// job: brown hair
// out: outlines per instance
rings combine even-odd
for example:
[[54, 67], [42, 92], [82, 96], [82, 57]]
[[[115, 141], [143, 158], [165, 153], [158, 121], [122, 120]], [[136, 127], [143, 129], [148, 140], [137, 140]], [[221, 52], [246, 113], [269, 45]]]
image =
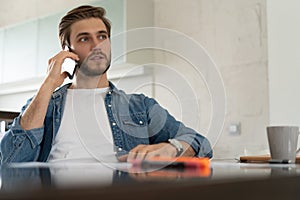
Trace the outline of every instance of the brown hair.
[[111, 27], [111, 23], [105, 16], [106, 12], [104, 8], [100, 7], [95, 7], [87, 5], [83, 6], [81, 6], [73, 9], [66, 14], [61, 20], [59, 24], [59, 36], [62, 48], [63, 48], [64, 50], [65, 46], [70, 47], [70, 32], [71, 32], [70, 28], [72, 24], [76, 22], [84, 19], [93, 18], [98, 18], [102, 20], [106, 27], [108, 34], [109, 38], [110, 36]]

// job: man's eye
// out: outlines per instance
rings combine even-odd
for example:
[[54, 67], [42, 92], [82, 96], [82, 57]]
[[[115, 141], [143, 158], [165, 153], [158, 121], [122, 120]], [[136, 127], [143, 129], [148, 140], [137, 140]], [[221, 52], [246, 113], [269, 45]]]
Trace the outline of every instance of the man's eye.
[[89, 40], [85, 37], [79, 39], [80, 42], [85, 42]]
[[99, 38], [100, 40], [104, 40], [108, 38], [107, 37], [106, 35], [100, 35]]

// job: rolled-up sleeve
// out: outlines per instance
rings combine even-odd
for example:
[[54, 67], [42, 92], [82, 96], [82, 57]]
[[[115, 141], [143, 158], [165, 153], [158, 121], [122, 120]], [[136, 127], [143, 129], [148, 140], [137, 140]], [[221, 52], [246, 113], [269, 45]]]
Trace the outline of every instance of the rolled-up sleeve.
[[15, 118], [12, 124], [7, 132], [6, 132], [1, 141], [0, 148], [1, 163], [20, 162], [36, 161], [39, 154], [41, 141], [43, 140], [44, 127], [42, 127], [30, 130], [24, 130], [20, 125], [21, 114]]
[[151, 143], [155, 143], [164, 142], [171, 138], [175, 138], [179, 140], [188, 143], [192, 147], [195, 152], [195, 156], [200, 157], [207, 157], [212, 158], [213, 154], [212, 148], [207, 138], [194, 130], [190, 128], [185, 126], [182, 122], [178, 121], [155, 101], [154, 99], [150, 98], [146, 98], [145, 103], [148, 109], [149, 125], [149, 129], [150, 139]]

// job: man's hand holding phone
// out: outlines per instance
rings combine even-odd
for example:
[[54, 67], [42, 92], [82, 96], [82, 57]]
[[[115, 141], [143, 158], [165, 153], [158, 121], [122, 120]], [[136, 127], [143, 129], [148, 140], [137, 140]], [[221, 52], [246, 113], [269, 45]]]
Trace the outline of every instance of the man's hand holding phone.
[[52, 84], [54, 91], [57, 87], [61, 86], [67, 76], [67, 72], [62, 72], [62, 66], [66, 58], [67, 59], [71, 59], [75, 61], [79, 61], [79, 57], [75, 53], [67, 51], [62, 51], [60, 52], [48, 61], [49, 65], [48, 66], [46, 80], [48, 83]]

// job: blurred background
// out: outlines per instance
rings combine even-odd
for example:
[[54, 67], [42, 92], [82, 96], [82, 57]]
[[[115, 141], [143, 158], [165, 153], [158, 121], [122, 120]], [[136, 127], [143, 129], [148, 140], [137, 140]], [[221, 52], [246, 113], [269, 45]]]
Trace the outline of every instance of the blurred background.
[[[76, 0], [69, 1], [53, 0], [26, 0], [16, 0], [8, 1], [0, 0], [0, 114], [0, 120], [2, 120], [1, 133], [5, 130], [8, 113], [17, 114], [28, 98], [34, 95], [46, 72], [48, 60], [60, 50], [57, 27], [60, 19], [68, 10], [83, 4], [102, 6], [107, 10], [107, 15], [112, 23], [112, 45], [113, 63], [109, 73], [109, 79], [127, 92], [141, 92], [153, 97], [175, 117], [213, 140], [215, 158], [235, 158], [241, 155], [253, 155], [269, 153], [266, 132], [266, 125], [300, 125], [300, 96], [299, 92], [300, 56], [299, 36], [300, 32], [300, 2], [296, 0], [185, 0], [104, 0], [100, 1]], [[126, 31], [139, 30], [146, 27], [155, 27], [177, 33], [178, 37], [187, 37], [207, 52], [207, 59], [213, 62], [220, 74], [226, 95], [224, 103], [226, 112], [218, 117], [225, 121], [219, 132], [215, 131], [214, 136], [207, 135], [212, 124], [213, 110], [217, 108], [212, 102], [210, 90], [207, 80], [212, 75], [210, 70], [195, 73], [196, 67], [191, 64], [188, 59], [163, 49], [145, 48], [129, 52], [130, 42], [126, 36]], [[173, 44], [180, 48], [173, 38], [162, 42], [159, 46], [168, 47]]]

